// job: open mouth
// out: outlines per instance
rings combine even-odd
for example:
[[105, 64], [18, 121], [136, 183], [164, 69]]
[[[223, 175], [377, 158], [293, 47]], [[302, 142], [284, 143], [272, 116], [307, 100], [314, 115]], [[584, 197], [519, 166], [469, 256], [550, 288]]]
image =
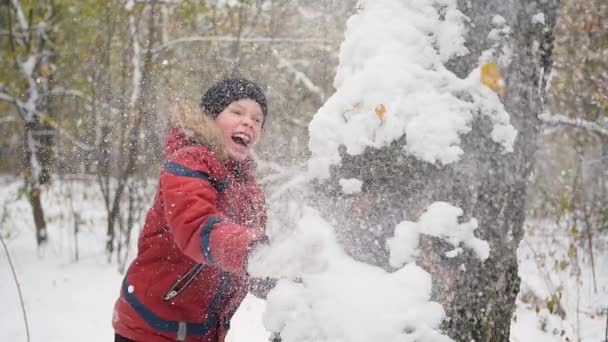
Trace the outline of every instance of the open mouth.
[[232, 140], [236, 143], [245, 147], [246, 147], [250, 144], [251, 140], [251, 138], [246, 134], [242, 133], [238, 133], [232, 136]]

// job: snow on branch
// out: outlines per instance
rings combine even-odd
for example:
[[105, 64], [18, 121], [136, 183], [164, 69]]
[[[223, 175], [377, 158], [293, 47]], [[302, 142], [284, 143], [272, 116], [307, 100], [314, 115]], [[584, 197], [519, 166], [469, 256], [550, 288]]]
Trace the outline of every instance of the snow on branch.
[[[93, 99], [89, 96], [82, 92], [78, 90], [72, 89], [68, 89], [61, 87], [56, 87], [47, 93], [41, 95], [44, 96], [73, 96], [82, 99], [88, 103], [84, 107], [86, 111], [91, 112], [92, 108], [91, 104], [93, 103]], [[120, 111], [109, 104], [104, 102], [98, 104], [104, 109], [108, 110], [113, 113], [116, 114]]]
[[129, 15], [129, 31], [131, 36], [132, 42], [133, 54], [131, 59], [133, 68], [132, 85], [132, 93], [130, 99], [130, 106], [131, 108], [135, 107], [138, 98], [140, 94], [141, 79], [142, 77], [140, 61], [141, 55], [141, 48], [139, 44], [137, 26], [135, 23], [135, 18], [131, 12]]
[[[49, 118], [43, 113], [31, 108], [27, 108], [25, 104], [13, 96], [2, 91], [3, 89], [2, 85], [0, 85], [0, 101], [5, 101], [11, 103], [16, 106], [19, 112], [23, 114], [24, 113], [31, 117], [36, 116], [42, 118], [45, 122], [59, 133], [59, 135], [65, 138], [81, 149], [89, 152], [95, 148], [80, 141], [66, 130], [61, 127], [57, 122]], [[91, 99], [79, 91], [75, 90], [60, 88], [55, 88], [46, 94], [51, 95], [71, 95], [80, 97], [89, 101], [91, 101]], [[0, 119], [0, 124], [14, 122], [14, 118], [6, 118]], [[89, 111], [92, 109], [90, 105], [85, 106]]]
[[21, 5], [19, 0], [11, 0], [12, 3], [17, 13], [17, 21], [24, 37], [28, 37], [28, 24]]
[[608, 128], [603, 127], [597, 123], [579, 118], [572, 118], [564, 115], [558, 114], [554, 114], [544, 113], [539, 115], [539, 117], [544, 124], [552, 126], [568, 126], [590, 131], [600, 135], [608, 137]]
[[69, 141], [75, 146], [80, 149], [84, 151], [91, 151], [95, 150], [95, 147], [85, 143], [81, 141], [71, 134], [57, 123], [54, 121], [50, 122], [49, 121], [49, 125], [54, 128], [59, 135]]
[[[16, 107], [18, 111], [22, 116], [26, 114], [27, 112], [26, 104], [25, 104], [14, 96], [5, 92], [1, 84], [0, 86], [0, 101], [4, 101], [12, 104]], [[24, 116], [23, 119], [27, 119]]]
[[73, 89], [68, 89], [61, 87], [55, 87], [46, 94], [46, 95], [53, 96], [72, 96], [84, 99], [85, 100], [91, 102], [91, 98], [89, 97], [81, 91]]
[[325, 95], [322, 89], [316, 85], [314, 83], [305, 73], [299, 70], [290, 62], [286, 59], [281, 56], [275, 49], [272, 49], [272, 52], [279, 62], [278, 67], [287, 69], [287, 71], [294, 75], [297, 82], [301, 83], [305, 87], [311, 92], [318, 95], [321, 103], [325, 102]]
[[196, 42], [224, 42], [229, 43], [239, 41], [245, 43], [276, 43], [319, 44], [331, 44], [336, 42], [331, 40], [314, 38], [309, 38], [281, 37], [277, 38], [273, 37], [247, 37], [225, 36], [195, 36], [193, 37], [188, 37], [172, 40], [156, 48], [152, 49], [152, 53], [155, 55], [168, 50], [175, 49], [178, 45]]
[[13, 104], [18, 105], [18, 100], [13, 96], [9, 94], [8, 93], [2, 92], [2, 88], [0, 86], [0, 101], [3, 101], [8, 102]]
[[0, 125], [10, 123], [15, 122], [15, 119], [12, 117], [9, 116], [7, 117], [0, 118]]
[[178, 5], [183, 1], [181, 0], [135, 0], [135, 3], [140, 4], [153, 4], [151, 3], [166, 5]]

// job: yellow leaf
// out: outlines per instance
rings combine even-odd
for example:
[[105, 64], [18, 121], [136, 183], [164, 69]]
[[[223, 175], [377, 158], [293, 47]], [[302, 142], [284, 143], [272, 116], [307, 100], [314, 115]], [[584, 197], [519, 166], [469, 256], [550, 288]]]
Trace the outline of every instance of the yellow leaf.
[[56, 122], [51, 117], [46, 114], [40, 115], [39, 122], [44, 125], [55, 126]]
[[383, 104], [379, 104], [375, 109], [375, 112], [377, 116], [381, 119], [385, 119], [384, 118], [386, 112], [386, 109], [384, 105]]
[[568, 252], [567, 254], [569, 258], [574, 258], [576, 255], [576, 251], [577, 253], [576, 247], [572, 243], [569, 247]]
[[497, 63], [492, 61], [484, 64], [481, 67], [481, 73], [480, 82], [484, 85], [493, 90], [502, 96], [504, 93], [504, 81], [501, 75]]

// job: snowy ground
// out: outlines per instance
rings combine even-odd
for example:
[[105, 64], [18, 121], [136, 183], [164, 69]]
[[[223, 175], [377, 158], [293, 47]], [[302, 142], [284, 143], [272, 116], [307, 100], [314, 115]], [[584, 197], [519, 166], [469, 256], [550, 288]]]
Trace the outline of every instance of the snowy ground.
[[[29, 205], [23, 196], [19, 197], [20, 182], [9, 178], [0, 178], [0, 233], [6, 242], [16, 271], [25, 303], [31, 341], [111, 341], [113, 333], [110, 322], [112, 309], [122, 278], [117, 269], [116, 263], [108, 264], [104, 251], [105, 212], [95, 181], [56, 181], [51, 189], [46, 189], [43, 195], [48, 218], [50, 242], [44, 250], [36, 250], [33, 224]], [[601, 313], [608, 308], [608, 255], [606, 246], [597, 245], [595, 257], [597, 293], [593, 289], [593, 279], [587, 256], [579, 255], [580, 277], [575, 276], [576, 265], [563, 263], [568, 257], [569, 237], [560, 235], [555, 226], [545, 223], [529, 223], [526, 237], [520, 249], [522, 288], [518, 301], [517, 316], [512, 329], [512, 341], [576, 341], [578, 336], [582, 342], [598, 342], [603, 340], [606, 318]], [[3, 249], [0, 253], [0, 341], [26, 341], [27, 337], [17, 289]], [[262, 342], [268, 340], [261, 319], [266, 303], [254, 297], [248, 297], [234, 318], [228, 341]], [[546, 307], [546, 300], [553, 293], [561, 293], [560, 303], [566, 314], [565, 320], [549, 313]], [[74, 226], [72, 211], [81, 213], [80, 232], [78, 236], [78, 262], [75, 261], [76, 245], [73, 232]]]

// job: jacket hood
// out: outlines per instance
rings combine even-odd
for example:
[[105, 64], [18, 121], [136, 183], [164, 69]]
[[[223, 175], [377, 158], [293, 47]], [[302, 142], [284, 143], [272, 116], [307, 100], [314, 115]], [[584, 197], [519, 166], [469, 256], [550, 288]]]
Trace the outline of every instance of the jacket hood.
[[230, 159], [221, 142], [221, 135], [215, 120], [200, 109], [199, 105], [189, 102], [178, 102], [174, 107], [170, 115], [170, 119], [172, 126], [169, 132], [165, 149], [165, 157], [168, 157], [178, 150], [186, 146], [195, 145], [202, 145], [208, 148], [214, 154], [227, 169], [234, 172], [238, 175], [245, 176], [250, 176], [251, 171], [254, 167], [252, 159], [248, 158], [242, 162], [237, 162]]
[[172, 127], [169, 133], [165, 150], [165, 156], [167, 157], [186, 145], [200, 144], [205, 146], [218, 157], [219, 161], [225, 162], [228, 158], [227, 154], [221, 143], [221, 137], [219, 129], [214, 119], [206, 114], [194, 103], [179, 100], [172, 110], [170, 116]]

